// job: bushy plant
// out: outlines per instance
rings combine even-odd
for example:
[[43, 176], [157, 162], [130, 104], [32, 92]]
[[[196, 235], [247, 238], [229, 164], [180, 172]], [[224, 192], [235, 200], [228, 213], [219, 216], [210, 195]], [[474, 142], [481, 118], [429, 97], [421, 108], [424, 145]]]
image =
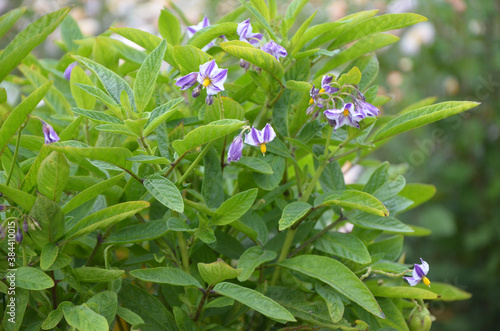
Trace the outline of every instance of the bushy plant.
[[[429, 330], [432, 319], [423, 300], [459, 300], [469, 298], [469, 294], [440, 281], [430, 281], [433, 267], [423, 260], [410, 267], [402, 250], [404, 236], [428, 236], [427, 229], [403, 224], [405, 212], [432, 198], [436, 189], [431, 185], [405, 182], [402, 169], [369, 157], [371, 152], [399, 134], [475, 107], [475, 102], [446, 102], [422, 106], [417, 103], [395, 116], [386, 116], [378, 109], [391, 98], [377, 93], [378, 61], [373, 51], [397, 42], [398, 38], [386, 32], [426, 20], [417, 14], [391, 14], [376, 16], [376, 11], [359, 12], [337, 21], [312, 25], [314, 13], [292, 34], [290, 30], [307, 0], [292, 1], [284, 15], [277, 14], [276, 1], [243, 1], [241, 6], [212, 25], [206, 17], [196, 27], [189, 24], [178, 9], [161, 11], [158, 28], [163, 38], [133, 28], [116, 28], [96, 37], [84, 37], [66, 7], [42, 17], [21, 31], [0, 54], [0, 80], [28, 95], [19, 102], [11, 101], [3, 87], [0, 91], [2, 121], [0, 126], [2, 215], [2, 251], [4, 326], [5, 330], [44, 329], [108, 330], [113, 329], [168, 330], [368, 329]], [[59, 61], [40, 60], [29, 53], [60, 24], [62, 39], [59, 45], [66, 53]], [[0, 33], [5, 33], [24, 12], [20, 7], [0, 17]], [[346, 184], [345, 174], [361, 164], [368, 173]], [[145, 48], [142, 52], [110, 36], [113, 32]]]

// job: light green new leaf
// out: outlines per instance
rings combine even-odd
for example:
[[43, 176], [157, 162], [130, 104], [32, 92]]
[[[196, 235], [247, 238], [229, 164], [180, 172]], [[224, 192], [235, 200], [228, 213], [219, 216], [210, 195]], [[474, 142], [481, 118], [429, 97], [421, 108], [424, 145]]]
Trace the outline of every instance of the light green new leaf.
[[185, 46], [178, 46], [180, 45], [174, 47], [173, 54], [176, 62], [179, 66], [182, 74], [184, 75], [193, 72], [198, 72], [201, 65], [211, 60], [211, 56], [200, 49], [189, 45]]
[[222, 35], [236, 34], [238, 24], [233, 22], [227, 22], [223, 23], [206, 27], [206, 28], [201, 29], [195, 33], [191, 39], [189, 40], [187, 44], [201, 49], [213, 40], [217, 38]]
[[424, 125], [449, 117], [480, 105], [476, 102], [466, 101], [450, 101], [448, 102], [444, 102], [429, 106], [424, 107], [407, 112], [389, 121], [377, 134], [374, 138], [374, 141], [379, 141], [388, 137], [417, 128]]
[[17, 205], [21, 207], [27, 211], [31, 210], [36, 200], [37, 199], [33, 196], [23, 191], [7, 186], [0, 184], [0, 192], [1, 192], [6, 196], [13, 200]]
[[389, 45], [394, 43], [400, 39], [396, 36], [389, 34], [385, 34], [379, 33], [364, 37], [348, 48], [344, 50], [339, 53], [325, 64], [320, 70], [316, 72], [315, 77], [316, 78], [330, 71], [347, 62], [354, 60], [359, 57], [367, 53], [373, 52], [378, 49]]
[[293, 0], [287, 8], [284, 19], [282, 22], [282, 26], [281, 28], [282, 34], [285, 38], [287, 35], [287, 33], [290, 28], [294, 23], [296, 19], [296, 18], [302, 9], [309, 1], [307, 0]]
[[77, 237], [85, 235], [99, 229], [105, 229], [149, 207], [149, 203], [145, 201], [130, 201], [128, 202], [120, 203], [98, 211], [78, 221], [71, 229], [67, 231], [66, 236], [67, 240], [73, 239]]
[[227, 264], [225, 261], [219, 258], [216, 262], [210, 263], [201, 263], [201, 262], [197, 264], [198, 270], [201, 276], [206, 283], [212, 286], [221, 282], [228, 279], [232, 279], [238, 277], [242, 271], [240, 268], [236, 269]]
[[231, 283], [223, 282], [216, 285], [214, 289], [217, 293], [235, 300], [251, 308], [272, 319], [281, 323], [292, 322], [296, 321], [292, 314], [282, 306], [275, 301], [254, 290]]
[[58, 202], [65, 187], [69, 176], [70, 166], [63, 153], [54, 151], [45, 158], [41, 164], [37, 177], [38, 191], [52, 200]]
[[66, 321], [69, 325], [77, 330], [94, 331], [108, 331], [109, 327], [108, 323], [105, 318], [91, 309], [85, 304], [79, 306], [65, 307], [63, 309], [64, 316]]
[[315, 248], [326, 253], [341, 257], [355, 262], [361, 264], [367, 264], [371, 262], [371, 257], [364, 243], [357, 237], [351, 234], [335, 232], [331, 232], [319, 238], [314, 244]]
[[317, 12], [316, 10], [299, 28], [296, 32], [292, 39], [290, 41], [290, 45], [289, 49], [290, 49], [292, 55], [294, 55], [301, 50], [299, 47], [302, 42], [302, 39], [303, 35], [308, 28], [311, 22], [314, 18]]
[[178, 45], [182, 40], [182, 36], [181, 27], [179, 22], [176, 16], [169, 11], [162, 8], [158, 21], [158, 25], [159, 31], [161, 35], [169, 44], [174, 45]]
[[240, 4], [241, 2], [246, 8], [262, 25], [267, 31], [273, 40], [278, 40], [278, 39], [273, 30], [269, 24], [264, 16], [255, 8], [248, 2], [244, 0], [240, 0]]
[[15, 273], [15, 281], [17, 287], [29, 290], [42, 290], [53, 287], [54, 283], [50, 276], [49, 276], [42, 271], [34, 267], [19, 267]]
[[1, 87], [3, 88], [0, 88], [0, 104], [1, 104], [7, 101], [7, 93], [5, 89], [5, 88]]
[[224, 119], [233, 119], [244, 120], [245, 114], [245, 109], [236, 101], [228, 97], [221, 97], [223, 105], [223, 109], [220, 108], [220, 102], [216, 102], [211, 106], [206, 108], [204, 121], [206, 125], [207, 124], [217, 120]]
[[108, 93], [111, 97], [117, 104], [121, 104], [120, 98], [122, 91], [126, 92], [128, 96], [128, 100], [135, 110], [135, 104], [134, 95], [133, 91], [126, 81], [116, 73], [97, 63], [93, 61], [83, 57], [74, 55], [76, 56], [73, 56], [76, 60], [89, 68], [99, 79]]
[[6, 76], [37, 46], [43, 42], [47, 36], [53, 32], [62, 21], [72, 8], [67, 7], [43, 16], [30, 24], [19, 33], [16, 36], [5, 48], [0, 55], [0, 81], [3, 81]]
[[43, 270], [47, 270], [55, 261], [58, 255], [59, 246], [54, 245], [53, 243], [47, 243], [43, 248], [40, 257], [40, 266]]
[[74, 107], [70, 109], [76, 114], [84, 116], [86, 118], [96, 122], [109, 123], [114, 123], [118, 124], [123, 123], [121, 120], [114, 116], [105, 113], [100, 111], [96, 111], [79, 108]]
[[285, 260], [280, 263], [281, 266], [294, 270], [322, 281], [330, 286], [340, 293], [358, 304], [370, 313], [383, 318], [384, 315], [374, 297], [370, 291], [351, 270], [338, 261], [334, 259], [322, 256], [310, 255], [302, 255], [300, 256]]
[[337, 205], [343, 207], [352, 208], [372, 214], [382, 216], [388, 216], [389, 212], [385, 206], [378, 199], [367, 193], [354, 190], [346, 190], [344, 191], [336, 191], [327, 193], [320, 196], [316, 199], [314, 204], [316, 207], [320, 205], [328, 206], [333, 205]]
[[291, 90], [304, 91], [310, 91], [312, 87], [313, 86], [309, 83], [303, 81], [299, 81], [289, 80], [286, 83], [286, 88]]
[[163, 220], [155, 220], [144, 223], [142, 223], [126, 227], [113, 232], [109, 237], [105, 239], [105, 243], [110, 244], [119, 244], [132, 243], [152, 240], [163, 236], [168, 232], [169, 228], [167, 221]]
[[134, 83], [134, 87], [133, 91], [137, 109], [140, 112], [144, 111], [150, 100], [153, 94], [157, 78], [158, 78], [167, 46], [167, 43], [164, 39], [146, 58], [142, 64], [138, 72]]
[[181, 193], [175, 185], [171, 181], [164, 177], [155, 174], [150, 176], [143, 181], [144, 186], [160, 203], [169, 208], [177, 212], [182, 213], [184, 210], [184, 204]]
[[229, 134], [237, 130], [247, 122], [231, 119], [222, 119], [197, 128], [191, 131], [181, 140], [177, 140], [172, 143], [173, 147], [179, 155], [183, 155], [199, 146], [212, 141]]
[[215, 216], [212, 220], [211, 224], [216, 225], [225, 225], [237, 220], [243, 216], [252, 206], [258, 193], [258, 189], [254, 188], [237, 194], [233, 196], [224, 202], [222, 204], [215, 212]]
[[179, 104], [184, 100], [183, 96], [175, 99], [171, 100], [164, 104], [157, 107], [152, 111], [148, 120], [145, 125], [144, 133], [143, 133], [145, 137], [152, 133], [160, 124], [164, 122], [177, 111]]
[[104, 161], [125, 169], [129, 167], [129, 161], [127, 161], [127, 158], [132, 157], [132, 153], [128, 149], [121, 147], [75, 147], [71, 146], [67, 143], [62, 143], [53, 143], [47, 146], [47, 148], [58, 151], [64, 153], [69, 156], [80, 156], [96, 160]]
[[264, 174], [271, 175], [273, 174], [273, 170], [269, 164], [265, 162], [258, 158], [242, 156], [238, 162], [235, 162], [231, 163], [231, 165], [243, 168], [254, 172]]
[[275, 251], [265, 250], [258, 246], [253, 246], [246, 250], [241, 256], [238, 262], [238, 268], [243, 269], [241, 273], [238, 277], [238, 280], [241, 282], [248, 280], [256, 268], [262, 264], [271, 261], [275, 259], [277, 255]]
[[284, 70], [279, 61], [273, 56], [261, 50], [254, 47], [248, 43], [241, 41], [229, 41], [220, 44], [221, 48], [227, 53], [232, 55], [236, 57], [247, 61], [255, 65], [268, 73], [279, 81], [284, 76]]
[[432, 198], [436, 192], [436, 187], [432, 185], [426, 184], [412, 183], [408, 183], [405, 187], [399, 194], [401, 196], [411, 200], [415, 203], [404, 210], [405, 211], [410, 210]]
[[81, 267], [73, 269], [80, 282], [107, 282], [112, 281], [118, 278], [122, 277], [125, 272], [122, 270], [111, 270], [102, 268], [94, 267]]
[[164, 267], [159, 267], [157, 268], [139, 269], [133, 270], [129, 273], [133, 276], [144, 281], [149, 282], [164, 284], [168, 284], [176, 286], [193, 286], [199, 288], [203, 287], [194, 277], [180, 269], [176, 268]]
[[86, 189], [75, 196], [62, 208], [64, 214], [66, 214], [90, 200], [96, 197], [115, 185], [124, 177], [124, 173], [115, 176], [110, 178], [104, 181], [98, 183]]
[[6, 13], [0, 17], [0, 38], [8, 31], [25, 12], [26, 11], [26, 7], [18, 7]]
[[26, 119], [26, 116], [31, 113], [40, 102], [48, 91], [53, 82], [49, 81], [37, 89], [27, 97], [15, 108], [11, 111], [9, 115], [0, 128], [0, 155], [2, 154], [4, 149], [7, 145], [12, 137], [23, 123]]
[[292, 226], [296, 222], [301, 219], [306, 215], [311, 212], [312, 206], [305, 202], [300, 201], [296, 201], [289, 204], [283, 209], [282, 215], [279, 221], [279, 231], [282, 231]]

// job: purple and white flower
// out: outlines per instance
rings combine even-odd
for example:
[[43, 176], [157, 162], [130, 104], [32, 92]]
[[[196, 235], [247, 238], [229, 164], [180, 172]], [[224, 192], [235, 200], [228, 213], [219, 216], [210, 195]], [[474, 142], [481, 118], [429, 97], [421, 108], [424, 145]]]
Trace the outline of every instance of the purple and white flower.
[[273, 56], [274, 56], [278, 61], [280, 57], [285, 57], [287, 56], [287, 52], [285, 48], [276, 43], [275, 41], [271, 40], [271, 41], [262, 46], [261, 50]]
[[[189, 38], [190, 38], [198, 31], [204, 28], [211, 26], [209, 19], [205, 16], [197, 25], [189, 26], [187, 28], [187, 33]], [[215, 45], [215, 39], [202, 48], [203, 52], [204, 51]]]
[[402, 277], [406, 280], [407, 280], [410, 285], [413, 286], [417, 285], [420, 281], [423, 281], [425, 285], [429, 286], [429, 288], [431, 283], [430, 281], [426, 276], [429, 271], [429, 266], [427, 262], [425, 262], [421, 257], [420, 259], [422, 263], [423, 264], [414, 264], [414, 268], [413, 270], [412, 277]]
[[364, 117], [362, 114], [356, 111], [354, 105], [351, 103], [347, 103], [340, 109], [328, 109], [323, 112], [327, 118], [330, 125], [335, 126], [334, 129], [336, 130], [342, 126], [347, 125], [352, 127], [359, 128], [359, 123]]
[[253, 33], [252, 31], [252, 27], [250, 23], [250, 19], [248, 19], [238, 24], [237, 29], [237, 33], [239, 36], [241, 41], [244, 41], [254, 45], [258, 44], [262, 39], [263, 35], [259, 33]]
[[333, 77], [332, 76], [324, 75], [322, 79], [321, 86], [322, 87], [320, 91], [320, 93], [324, 92], [332, 94], [338, 91], [340, 89], [338, 88], [330, 86], [333, 79]]
[[74, 62], [70, 64], [65, 70], [63, 75], [66, 80], [70, 80], [71, 74], [71, 73], [73, 69], [77, 64], [77, 62]]
[[51, 143], [58, 142], [60, 139], [55, 131], [50, 124], [49, 124], [42, 120], [40, 120], [42, 124], [42, 129], [44, 136], [45, 140], [45, 144], [49, 144]]
[[254, 146], [260, 146], [261, 152], [265, 155], [267, 149], [266, 144], [272, 141], [276, 137], [276, 133], [269, 123], [261, 130], [258, 130], [252, 127], [250, 132], [245, 135], [244, 143]]
[[374, 117], [379, 116], [380, 112], [378, 108], [362, 99], [354, 99], [353, 97], [353, 102], [355, 105], [357, 110], [361, 113], [366, 117]]
[[187, 75], [176, 79], [176, 81], [175, 85], [179, 87], [180, 87], [181, 90], [185, 90], [190, 88], [196, 84], [198, 75], [200, 73], [194, 72], [191, 73]]
[[241, 158], [242, 154], [243, 146], [243, 141], [242, 139], [241, 134], [235, 137], [229, 147], [228, 152], [228, 162], [236, 162]]

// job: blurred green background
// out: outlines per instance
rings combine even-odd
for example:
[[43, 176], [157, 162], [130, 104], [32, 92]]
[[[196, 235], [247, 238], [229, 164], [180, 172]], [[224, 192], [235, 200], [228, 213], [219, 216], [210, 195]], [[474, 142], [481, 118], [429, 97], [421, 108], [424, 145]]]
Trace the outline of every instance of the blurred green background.
[[[379, 52], [380, 71], [378, 81], [381, 91], [394, 98], [382, 109], [385, 114], [394, 114], [409, 105], [427, 97], [436, 97], [438, 101], [453, 100], [477, 100], [483, 104], [474, 110], [400, 136], [376, 152], [378, 157], [393, 164], [407, 166], [407, 182], [431, 183], [437, 187], [437, 194], [430, 202], [405, 215], [403, 221], [429, 228], [434, 232], [431, 237], [410, 238], [405, 242], [406, 262], [417, 261], [421, 257], [430, 263], [430, 279], [447, 282], [473, 294], [471, 300], [451, 304], [431, 303], [430, 310], [437, 318], [432, 330], [496, 330], [500, 324], [500, 288], [496, 283], [500, 275], [500, 214], [495, 212], [500, 206], [500, 94], [500, 2], [492, 0], [341, 0], [332, 1], [314, 0], [304, 8], [298, 21], [303, 21], [318, 9], [314, 24], [334, 20], [360, 10], [379, 9], [381, 13], [415, 12], [425, 16], [430, 20], [398, 32], [401, 39], [399, 43]], [[87, 36], [105, 32], [110, 25], [135, 27], [157, 34], [157, 19], [161, 8], [168, 3], [163, 0], [23, 0], [0, 1], [0, 13], [22, 5], [29, 7], [31, 12], [11, 32], [21, 29], [33, 18], [67, 5], [76, 5], [71, 13]], [[239, 5], [238, 0], [183, 0], [174, 2], [185, 12], [187, 19], [195, 24], [206, 14], [212, 22]], [[47, 42], [36, 50], [38, 56], [58, 58], [62, 53], [52, 42], [60, 37], [55, 32]], [[279, 1], [281, 13], [287, 8], [289, 1]]]

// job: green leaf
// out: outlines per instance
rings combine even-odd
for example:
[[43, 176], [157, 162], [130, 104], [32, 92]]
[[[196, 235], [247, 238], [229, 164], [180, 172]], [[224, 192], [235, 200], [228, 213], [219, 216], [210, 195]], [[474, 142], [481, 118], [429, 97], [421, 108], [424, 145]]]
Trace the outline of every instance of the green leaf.
[[385, 286], [378, 284], [375, 282], [367, 282], [368, 287], [374, 296], [378, 297], [397, 298], [418, 299], [431, 300], [438, 298], [437, 294], [425, 289], [417, 288], [419, 287], [403, 286]]
[[238, 269], [242, 269], [241, 274], [237, 277], [240, 282], [243, 282], [249, 279], [257, 267], [266, 262], [271, 261], [275, 259], [277, 255], [275, 251], [268, 250], [264, 250], [258, 246], [254, 246], [246, 250], [241, 256], [238, 262]]
[[369, 290], [351, 270], [338, 261], [324, 256], [306, 255], [302, 255], [294, 258], [282, 261], [279, 265], [299, 272], [324, 282], [346, 297], [355, 302], [369, 312], [384, 319], [384, 315], [377, 302]]
[[245, 110], [239, 103], [232, 99], [228, 97], [221, 97], [223, 106], [223, 110], [220, 106], [220, 102], [216, 101], [213, 105], [206, 108], [205, 112], [205, 116], [204, 120], [206, 124], [225, 118], [226, 119], [233, 119], [244, 120], [245, 114]]
[[29, 235], [35, 246], [41, 250], [48, 243], [56, 243], [56, 241], [64, 235], [65, 227], [64, 216], [58, 204], [43, 195], [39, 194], [34, 205], [32, 207], [29, 215], [37, 220], [41, 228], [35, 231], [30, 231]]
[[178, 20], [176, 16], [171, 13], [168, 10], [162, 9], [159, 17], [158, 24], [159, 31], [161, 35], [169, 44], [174, 45], [178, 45], [182, 40], [182, 36], [181, 27]]
[[1, 87], [3, 88], [0, 88], [0, 104], [5, 103], [7, 100], [7, 93], [5, 89], [5, 88]]
[[86, 189], [75, 196], [62, 208], [64, 214], [66, 214], [85, 203], [85, 202], [89, 201], [98, 196], [115, 185], [124, 177], [124, 173], [118, 175], [98, 183]]
[[50, 81], [38, 88], [21, 102], [18, 106], [11, 111], [9, 115], [0, 128], [0, 155], [2, 154], [4, 149], [7, 145], [12, 137], [23, 123], [26, 119], [26, 116], [32, 112], [40, 102], [48, 91], [52, 84], [52, 82]]
[[237, 220], [243, 216], [252, 206], [256, 198], [258, 193], [258, 189], [254, 188], [240, 193], [239, 193], [226, 200], [215, 212], [215, 217], [212, 219], [211, 224], [216, 225], [225, 225]]
[[121, 124], [104, 124], [96, 126], [96, 130], [106, 132], [116, 133], [125, 135], [130, 136], [136, 138], [140, 138], [140, 135], [135, 132], [132, 130], [127, 125]]
[[224, 182], [222, 174], [220, 155], [215, 148], [211, 148], [206, 154], [203, 159], [204, 173], [203, 177], [203, 181], [201, 189], [201, 193], [206, 204], [210, 208], [218, 208], [224, 201], [224, 191], [223, 184]]
[[112, 281], [118, 278], [122, 277], [125, 272], [122, 270], [111, 270], [95, 267], [81, 267], [79, 268], [75, 268], [74, 271], [80, 282], [92, 282], [90, 283], [99, 282], [107, 282]]
[[317, 12], [316, 10], [299, 28], [296, 32], [293, 37], [290, 41], [290, 46], [289, 48], [291, 52], [292, 56], [294, 56], [300, 49], [299, 47], [302, 43], [302, 38], [305, 32], [308, 28], [311, 22], [314, 18]]
[[114, 116], [105, 113], [100, 111], [95, 111], [79, 108], [74, 107], [70, 109], [76, 114], [81, 115], [93, 121], [107, 123], [116, 123], [118, 124], [123, 123], [121, 120]]
[[432, 185], [427, 184], [409, 183], [405, 187], [399, 194], [401, 196], [411, 200], [415, 203], [404, 210], [405, 211], [412, 209], [421, 204], [431, 199], [435, 195], [436, 191], [436, 187]]
[[72, 8], [66, 7], [43, 16], [30, 24], [19, 33], [16, 36], [3, 50], [0, 56], [0, 81], [3, 81], [6, 76], [37, 46], [43, 42], [47, 36], [53, 32], [62, 21]]
[[0, 38], [8, 31], [25, 12], [26, 11], [26, 7], [20, 7], [12, 10], [4, 14], [0, 17]]
[[370, 177], [368, 181], [365, 185], [362, 191], [372, 194], [375, 192], [388, 180], [389, 176], [389, 169], [390, 165], [387, 161], [379, 165], [375, 170]]
[[99, 79], [102, 84], [111, 97], [117, 104], [121, 104], [120, 97], [123, 90], [127, 93], [129, 102], [135, 108], [134, 94], [132, 89], [124, 79], [114, 72], [99, 64], [93, 61], [83, 57], [74, 55], [74, 58], [79, 62], [83, 64], [89, 68]]
[[254, 172], [268, 175], [272, 175], [273, 174], [273, 170], [269, 164], [259, 158], [242, 156], [238, 162], [235, 162], [231, 163], [231, 165], [243, 168]]
[[379, 141], [388, 137], [417, 128], [418, 127], [449, 117], [480, 105], [476, 102], [464, 101], [450, 101], [424, 107], [407, 112], [389, 121], [377, 134], [374, 138], [374, 141]]
[[[80, 98], [82, 99], [81, 104], [86, 106], [86, 108], [92, 108], [95, 106], [89, 107], [87, 106], [91, 105], [95, 105], [95, 97], [101, 101], [112, 110], [114, 114], [118, 117], [122, 118], [126, 117], [122, 113], [118, 104], [110, 96], [100, 89], [93, 86], [79, 83], [74, 83], [74, 87], [72, 90], [72, 94], [74, 95], [75, 99]], [[76, 92], [75, 91], [82, 90], [87, 93]], [[76, 93], [78, 93], [79, 97], [75, 97]], [[77, 68], [79, 67], [75, 67], [74, 70]]]
[[327, 193], [322, 195], [316, 199], [314, 205], [316, 207], [320, 205], [328, 206], [333, 205], [337, 205], [346, 208], [352, 208], [372, 214], [382, 216], [388, 216], [389, 212], [385, 206], [378, 199], [367, 193], [354, 190], [346, 190], [344, 191], [336, 191]]
[[155, 174], [150, 176], [143, 181], [144, 186], [160, 203], [169, 208], [180, 213], [184, 212], [184, 204], [181, 193], [175, 185], [171, 181], [164, 177]]
[[[13, 303], [15, 307], [15, 321], [22, 321], [24, 317], [29, 300], [30, 295], [28, 290], [20, 288], [16, 288], [15, 295], [10, 298], [13, 298]], [[21, 322], [15, 323], [7, 323], [8, 319], [12, 318], [10, 313], [10, 309], [6, 307], [3, 319], [4, 323], [3, 324], [5, 331], [16, 331], [21, 329], [22, 324]]]
[[41, 164], [37, 177], [38, 188], [39, 192], [52, 200], [58, 202], [65, 187], [69, 176], [70, 166], [63, 153], [53, 152], [47, 156]]
[[411, 13], [402, 13], [400, 14], [387, 14], [369, 18], [356, 24], [345, 33], [338, 37], [330, 46], [332, 48], [337, 48], [350, 42], [357, 40], [361, 38], [375, 33], [398, 29], [421, 22], [428, 20], [423, 16]]
[[267, 22], [271, 21], [270, 20], [269, 8], [267, 6], [264, 0], [250, 0], [250, 1], [255, 9], [257, 9], [259, 13], [261, 13]]
[[198, 331], [199, 329], [196, 325], [192, 319], [184, 310], [179, 307], [175, 306], [174, 308], [173, 306], [173, 311], [176, 323], [179, 329], [179, 330], [188, 331]]
[[300, 91], [310, 91], [312, 87], [312, 86], [310, 83], [302, 81], [288, 80], [286, 83], [286, 88], [288, 89]]
[[342, 300], [338, 294], [330, 287], [325, 284], [319, 284], [317, 283], [315, 287], [316, 292], [325, 300], [331, 320], [334, 322], [339, 322], [342, 318], [344, 314], [344, 305]]
[[172, 143], [173, 147], [179, 155], [183, 155], [199, 146], [212, 141], [229, 134], [237, 130], [247, 122], [231, 119], [223, 119], [211, 123], [207, 125], [201, 126], [191, 131], [181, 140], [177, 140]]
[[35, 197], [23, 191], [7, 186], [0, 184], [0, 192], [1, 192], [6, 196], [13, 200], [17, 205], [21, 207], [27, 211], [31, 210], [31, 209], [35, 203], [36, 199]]
[[130, 310], [126, 308], [119, 306], [117, 308], [117, 315], [119, 316], [128, 323], [133, 326], [136, 325], [145, 323], [141, 317]]
[[305, 202], [300, 201], [296, 201], [289, 204], [283, 209], [282, 215], [279, 221], [279, 231], [282, 231], [294, 225], [297, 221], [301, 219], [312, 211], [312, 206]]
[[262, 14], [258, 11], [248, 2], [244, 0], [240, 0], [240, 4], [241, 2], [251, 14], [259, 21], [269, 34], [273, 40], [278, 40], [277, 36], [275, 35], [273, 30], [269, 24], [266, 20], [266, 18], [262, 16]]
[[378, 241], [368, 245], [368, 249], [371, 255], [373, 256], [377, 255], [381, 255], [381, 259], [392, 261], [396, 259], [400, 255], [403, 248], [403, 241], [404, 239], [402, 235], [395, 235], [382, 240]]
[[416, 288], [424, 288], [429, 291], [431, 291], [438, 295], [437, 300], [445, 301], [449, 301], [466, 300], [471, 298], [472, 294], [456, 287], [446, 283], [436, 282], [432, 282], [431, 287], [429, 288], [423, 284], [418, 284]]
[[373, 196], [382, 201], [385, 201], [395, 196], [404, 188], [406, 184], [406, 180], [403, 176], [399, 175], [399, 176], [394, 179], [395, 180], [390, 180], [386, 182], [373, 193]]
[[265, 161], [270, 166], [273, 171], [273, 174], [254, 173], [254, 179], [257, 185], [261, 188], [265, 190], [270, 191], [276, 188], [282, 180], [285, 169], [285, 158], [281, 156], [270, 153], [264, 157], [259, 156], [259, 159]]
[[128, 161], [141, 163], [152, 164], [169, 164], [172, 162], [171, 161], [163, 157], [149, 155], [145, 155], [141, 154], [142, 155], [137, 155], [126, 159], [128, 160]]
[[394, 35], [388, 34], [383, 34], [379, 33], [373, 35], [367, 36], [361, 39], [347, 49], [342, 51], [335, 56], [324, 65], [321, 69], [316, 72], [315, 77], [316, 78], [330, 71], [347, 62], [354, 60], [359, 57], [367, 53], [373, 52], [378, 49], [389, 45], [394, 43], [400, 39]]
[[217, 293], [235, 300], [251, 308], [272, 319], [281, 323], [292, 322], [296, 321], [291, 313], [275, 301], [254, 290], [234, 284], [225, 282], [223, 282], [216, 285], [214, 289]]
[[114, 292], [108, 290], [108, 291], [99, 292], [94, 296], [87, 301], [87, 305], [93, 303], [98, 305], [98, 310], [99, 314], [105, 317], [109, 325], [111, 325], [116, 315], [118, 304], [117, 294]]
[[141, 112], [145, 110], [153, 94], [157, 78], [158, 78], [167, 46], [167, 43], [164, 39], [146, 58], [142, 64], [137, 74], [134, 84], [133, 92], [138, 112]]
[[126, 158], [132, 157], [132, 153], [128, 149], [120, 147], [75, 147], [70, 145], [70, 142], [64, 143], [59, 142], [48, 145], [47, 144], [47, 148], [58, 151], [64, 153], [69, 156], [79, 156], [96, 160], [107, 162], [117, 166], [121, 168], [128, 169], [130, 161], [129, 163]]
[[42, 290], [53, 287], [54, 283], [52, 279], [46, 274], [42, 271], [33, 267], [19, 267], [15, 273], [15, 281], [17, 287], [29, 290]]
[[388, 216], [381, 216], [373, 215], [365, 213], [359, 213], [355, 212], [349, 216], [349, 222], [363, 228], [380, 230], [397, 233], [414, 233], [413, 229], [395, 218]]
[[59, 247], [55, 245], [52, 243], [47, 243], [43, 248], [40, 257], [40, 266], [43, 270], [47, 270], [55, 261], [58, 255], [58, 253]]
[[99, 229], [105, 229], [149, 207], [149, 203], [145, 201], [130, 201], [111, 206], [98, 211], [78, 221], [66, 234], [66, 239], [69, 240], [85, 235]]
[[314, 244], [315, 248], [326, 253], [350, 260], [360, 264], [367, 264], [371, 262], [371, 257], [364, 243], [357, 237], [351, 234], [335, 232], [331, 232], [324, 235], [317, 240]]
[[221, 282], [228, 279], [232, 279], [238, 277], [241, 273], [242, 269], [236, 269], [227, 264], [225, 261], [219, 258], [216, 262], [208, 263], [201, 263], [201, 262], [197, 264], [198, 270], [201, 276], [206, 283], [212, 286]]
[[193, 72], [199, 72], [199, 66], [211, 60], [211, 56], [198, 48], [189, 45], [187, 46], [175, 46], [173, 52], [176, 63], [178, 63], [180, 70], [183, 75]]
[[221, 48], [227, 53], [232, 55], [238, 58], [243, 59], [258, 67], [267, 72], [276, 79], [280, 81], [284, 74], [284, 70], [279, 61], [273, 56], [261, 50], [254, 47], [248, 43], [241, 41], [229, 41], [220, 44]]
[[72, 307], [73, 305], [71, 302], [65, 301], [59, 304], [56, 310], [52, 310], [44, 321], [41, 327], [44, 330], [51, 330], [55, 328], [56, 328], [57, 324], [61, 321], [64, 315], [63, 312], [63, 308], [66, 307]]
[[156, 108], [152, 111], [148, 120], [145, 125], [144, 134], [145, 137], [152, 133], [160, 124], [164, 122], [177, 111], [179, 103], [183, 102], [184, 98], [181, 97], [171, 100], [164, 104]]
[[403, 114], [412, 110], [418, 109], [424, 107], [424, 106], [428, 106], [433, 104], [437, 101], [437, 97], [434, 96], [432, 97], [425, 98], [406, 107], [399, 112], [399, 114]]
[[75, 41], [79, 40], [84, 38], [84, 37], [75, 19], [74, 20], [71, 16], [66, 16], [64, 20], [62, 21], [60, 29], [61, 33], [61, 37], [66, 47], [67, 51], [74, 52], [78, 51], [79, 45]]
[[[281, 31], [283, 36], [286, 37], [289, 29], [293, 24], [295, 22], [296, 18], [304, 6], [307, 4], [308, 0], [293, 0], [289, 5], [287, 8], [284, 19], [282, 22], [282, 27]], [[272, 38], [275, 39], [276, 41], [276, 38]]]
[[131, 275], [146, 282], [150, 282], [164, 284], [168, 284], [176, 286], [185, 286], [183, 287], [193, 286], [199, 288], [203, 288], [203, 286], [193, 277], [182, 270], [176, 268], [158, 267], [160, 268], [137, 269], [130, 272]]
[[225, 35], [232, 35], [236, 34], [238, 24], [233, 22], [225, 22], [227, 23], [222, 23], [214, 25], [201, 29], [195, 33], [191, 39], [189, 40], [187, 44], [201, 49], [212, 41], [220, 36]]
[[72, 327], [78, 330], [93, 331], [108, 331], [109, 327], [105, 317], [100, 315], [91, 309], [85, 304], [79, 306], [65, 307], [63, 308], [64, 316], [68, 324]]
[[169, 228], [165, 220], [154, 220], [146, 223], [129, 226], [113, 232], [107, 239], [106, 237], [105, 243], [110, 244], [119, 244], [132, 243], [152, 240], [163, 236], [168, 232]]

